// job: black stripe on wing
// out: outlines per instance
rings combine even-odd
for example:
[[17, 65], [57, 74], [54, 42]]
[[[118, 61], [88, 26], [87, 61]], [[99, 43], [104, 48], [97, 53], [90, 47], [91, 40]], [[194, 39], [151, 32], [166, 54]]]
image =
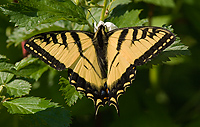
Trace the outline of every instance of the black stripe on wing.
[[128, 32], [128, 29], [124, 29], [121, 33], [118, 40], [117, 48], [118, 52], [121, 48], [121, 46], [123, 42], [124, 41], [126, 36]]
[[114, 105], [117, 110], [118, 115], [119, 113], [118, 99], [120, 95], [124, 94], [124, 91], [125, 93], [127, 87], [131, 87], [130, 86], [135, 78], [136, 73], [136, 69], [135, 65], [133, 65], [131, 64], [126, 70], [126, 72], [122, 74], [121, 78], [116, 82], [114, 86], [109, 92], [109, 97], [108, 104], [110, 105]]
[[29, 40], [25, 43], [24, 47], [27, 51], [40, 59], [51, 66], [52, 67], [58, 70], [65, 70], [66, 68], [64, 64], [59, 62], [59, 61], [54, 58], [54, 56], [52, 56], [47, 52], [36, 44], [34, 41], [34, 39], [30, 41]]
[[93, 86], [92, 88], [92, 84], [91, 84], [85, 80], [85, 79], [81, 77], [75, 72], [71, 69], [68, 69], [68, 73], [69, 83], [74, 86], [75, 86], [76, 90], [81, 92], [85, 93], [86, 97], [92, 100], [93, 100], [95, 108], [95, 115], [97, 115], [98, 110], [100, 106], [105, 106], [105, 105], [108, 100], [108, 98], [109, 98], [105, 87], [102, 87], [100, 91], [99, 91]]
[[[68, 38], [66, 35], [67, 32], [72, 34], [72, 36], [75, 41], [74, 43], [78, 46], [80, 52], [81, 52], [82, 52], [81, 45], [79, 37], [76, 33], [77, 32], [81, 32], [83, 31], [56, 31], [54, 32], [42, 33], [34, 36], [27, 41], [24, 46], [24, 47], [27, 51], [40, 59], [51, 66], [52, 67], [58, 70], [64, 70], [66, 69], [65, 65], [58, 60], [52, 55], [44, 49], [38, 45], [38, 40], [40, 44], [45, 43], [45, 47], [46, 46], [52, 43], [55, 44], [64, 45], [66, 49], [67, 47], [68, 49], [68, 44], [67, 40]], [[91, 38], [95, 35], [93, 33], [85, 32], [82, 33], [86, 34], [86, 35]], [[58, 38], [61, 39], [58, 43]], [[58, 37], [59, 36], [61, 37]]]
[[[157, 42], [148, 50], [141, 56], [137, 59], [135, 60], [134, 64], [137, 66], [143, 65], [144, 64], [151, 60], [151, 59], [155, 57], [160, 53], [174, 42], [176, 38], [174, 34], [171, 32], [170, 31], [163, 28], [163, 30], [162, 28], [163, 32], [166, 32], [165, 35]], [[152, 40], [155, 35], [156, 37], [156, 33], [159, 33], [160, 31], [156, 29], [158, 28], [153, 28], [153, 32], [151, 33], [149, 33], [151, 34], [146, 36], [149, 36]], [[146, 31], [149, 29], [144, 29], [143, 35], [144, 34], [146, 34]], [[166, 30], [167, 31], [169, 32], [167, 34]], [[133, 42], [134, 44], [134, 40], [133, 38]]]

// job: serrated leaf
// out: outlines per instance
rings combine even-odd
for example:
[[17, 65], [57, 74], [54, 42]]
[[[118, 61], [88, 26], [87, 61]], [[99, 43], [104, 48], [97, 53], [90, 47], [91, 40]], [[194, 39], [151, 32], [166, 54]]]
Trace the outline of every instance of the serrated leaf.
[[38, 112], [32, 115], [28, 115], [27, 117], [27, 115], [24, 117], [26, 122], [27, 123], [29, 127], [68, 127], [71, 123], [71, 118], [70, 111], [67, 110], [63, 108], [59, 107], [57, 108], [49, 108], [45, 110]]
[[111, 23], [112, 21], [117, 27], [121, 28], [125, 27], [129, 27], [140, 26], [149, 21], [146, 19], [144, 19], [140, 20], [139, 18], [139, 14], [140, 14], [142, 10], [131, 10], [130, 12], [128, 11], [123, 15], [122, 15], [118, 17], [113, 18], [115, 19], [111, 19]]
[[61, 20], [67, 20], [81, 24], [87, 24], [86, 16], [85, 16], [84, 12], [81, 8], [77, 6], [70, 0], [19, 0], [19, 2], [17, 3], [12, 3], [5, 5], [1, 6], [0, 8], [3, 12], [4, 14], [9, 15], [10, 15], [10, 21], [17, 23], [14, 25], [22, 27], [26, 27], [26, 29], [32, 29], [36, 27], [37, 25], [49, 22], [53, 22]]
[[25, 58], [20, 61], [15, 63], [15, 69], [18, 70], [19, 70], [25, 67], [25, 66], [29, 66], [28, 65], [33, 63], [37, 60], [39, 59], [37, 58], [27, 57]]
[[13, 78], [14, 74], [7, 72], [0, 72], [0, 84], [6, 84], [7, 83]]
[[[177, 57], [179, 54], [179, 56], [184, 55], [190, 55], [190, 51], [188, 50], [188, 46], [183, 45], [185, 44], [180, 43], [180, 38], [178, 37], [176, 37], [176, 41], [167, 48], [156, 57], [151, 61], [146, 64], [146, 66], [151, 67], [153, 65], [161, 64], [165, 62], [170, 61], [170, 57]], [[172, 28], [169, 28], [167, 29], [171, 29], [172, 32]]]
[[24, 68], [18, 71], [13, 72], [14, 74], [20, 76], [25, 77], [29, 77], [36, 80], [37, 81], [45, 71], [47, 71], [49, 67], [48, 66], [48, 65], [33, 64], [32, 64], [28, 66], [27, 66]]
[[60, 90], [64, 93], [62, 94], [66, 97], [64, 97], [66, 100], [67, 105], [70, 106], [74, 104], [78, 99], [79, 98], [81, 99], [83, 96], [84, 95], [77, 91], [76, 90], [73, 86], [70, 85], [68, 80], [62, 77], [61, 76], [59, 83], [61, 86]]
[[16, 63], [16, 66], [10, 63], [4, 62], [0, 62], [0, 71], [7, 71], [14, 74], [18, 76], [29, 78], [35, 79], [37, 81], [45, 71], [47, 71], [49, 67], [47, 67], [49, 66], [36, 58], [26, 58], [24, 59], [23, 59], [19, 62]]
[[175, 7], [175, 3], [174, 0], [135, 0], [135, 2], [144, 2], [154, 4], [159, 6], [170, 7]]
[[22, 64], [20, 68], [21, 69], [17, 68], [19, 70], [12, 70], [11, 72], [15, 74], [16, 75], [24, 77], [28, 77], [36, 80], [37, 81], [45, 71], [47, 71], [49, 67], [48, 66], [48, 65], [44, 63], [36, 58], [37, 59], [33, 58], [35, 59], [30, 59], [29, 63], [25, 64], [27, 63], [23, 63], [23, 66]]
[[28, 82], [24, 80], [18, 79], [16, 79], [11, 82], [5, 85], [6, 89], [7, 89], [7, 93], [11, 96], [18, 97], [20, 97], [24, 95], [29, 94], [30, 90], [31, 90], [30, 87], [31, 89], [31, 84]]
[[20, 98], [14, 99], [10, 101], [6, 101], [3, 103], [3, 107], [4, 105], [8, 110], [9, 113], [14, 114], [33, 114], [39, 111], [42, 111], [48, 108], [53, 107], [58, 107], [58, 104], [56, 103], [51, 102], [48, 100], [43, 99], [45, 98], [33, 97], [22, 97], [24, 98]]
[[4, 71], [11, 70], [15, 67], [13, 64], [5, 62], [0, 62], [0, 71]]
[[21, 42], [27, 39], [28, 39], [33, 36], [40, 33], [43, 33], [51, 31], [56, 31], [67, 30], [71, 30], [72, 28], [70, 26], [69, 21], [65, 21], [62, 20], [58, 21], [54, 22], [56, 23], [49, 23], [41, 24], [37, 26], [33, 29], [29, 30], [26, 30], [26, 27], [18, 27], [14, 29], [13, 33], [9, 36], [7, 41], [8, 45], [6, 46], [9, 46], [13, 44], [16, 46], [20, 44], [21, 44]]
[[123, 4], [127, 4], [131, 2], [131, 0], [114, 0], [110, 8], [112, 9], [116, 7], [118, 5]]

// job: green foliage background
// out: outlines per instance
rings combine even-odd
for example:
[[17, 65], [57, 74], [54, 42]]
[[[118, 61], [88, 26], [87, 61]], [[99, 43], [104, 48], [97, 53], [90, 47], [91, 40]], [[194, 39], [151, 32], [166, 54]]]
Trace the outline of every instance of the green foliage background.
[[[70, 0], [58, 0], [59, 2], [66, 1], [69, 8], [65, 8], [64, 5], [52, 2], [55, 0], [43, 0], [46, 1], [51, 1], [41, 8], [42, 2], [39, 0], [37, 2], [38, 6], [35, 7], [36, 0], [29, 0], [31, 5], [27, 4], [21, 5], [24, 10], [19, 9], [18, 4], [6, 5], [12, 0], [0, 0], [4, 14], [0, 12], [0, 54], [6, 56], [0, 56], [0, 94], [1, 99], [0, 112], [0, 126], [10, 127], [27, 126], [46, 126], [59, 127], [70, 126], [74, 127], [78, 126], [85, 127], [119, 127], [123, 126], [138, 127], [196, 127], [200, 126], [200, 65], [200, 40], [199, 36], [200, 32], [200, 17], [199, 0], [117, 0], [113, 2], [109, 9], [115, 7], [112, 12], [108, 17], [101, 16], [102, 8], [98, 5], [103, 5], [105, 1], [96, 0], [90, 1], [78, 0], [74, 2], [80, 7], [76, 8]], [[118, 27], [122, 27], [139, 25], [146, 23], [146, 25], [159, 26], [172, 24], [175, 33], [181, 38], [181, 42], [188, 46], [191, 52], [191, 56], [181, 56], [170, 58], [172, 60], [166, 64], [155, 66], [149, 69], [145, 66], [139, 67], [136, 78], [131, 87], [127, 89], [126, 93], [119, 98], [120, 117], [118, 117], [114, 107], [107, 106], [100, 108], [97, 118], [95, 120], [93, 102], [74, 90], [71, 86], [65, 86], [68, 84], [66, 71], [60, 72], [56, 71], [37, 59], [29, 57], [23, 60], [21, 42], [36, 34], [49, 31], [62, 30], [67, 29], [92, 30], [92, 19], [88, 12], [82, 13], [82, 9], [89, 9], [98, 22], [102, 18], [115, 23]], [[178, 45], [181, 52], [176, 51], [176, 54], [182, 55], [189, 54], [184, 48]], [[95, 6], [101, 8], [90, 8], [90, 5]], [[29, 19], [30, 13], [34, 18]], [[78, 24], [85, 24], [84, 27]], [[171, 53], [167, 56], [174, 56]], [[20, 0], [24, 2], [28, 0]], [[66, 78], [59, 78], [61, 76]]]

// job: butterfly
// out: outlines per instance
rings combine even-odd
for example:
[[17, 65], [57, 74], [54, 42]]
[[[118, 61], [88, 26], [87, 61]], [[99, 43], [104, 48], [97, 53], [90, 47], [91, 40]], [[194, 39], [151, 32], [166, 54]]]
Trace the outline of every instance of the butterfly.
[[100, 106], [104, 106], [107, 102], [109, 106], [114, 105], [119, 114], [119, 110], [118, 99], [120, 95], [124, 94], [126, 88], [130, 86], [135, 78], [136, 72], [136, 67], [145, 64], [160, 53], [175, 41], [176, 38], [174, 34], [168, 30], [160, 27], [155, 27], [143, 26], [135, 27], [119, 28], [112, 30], [108, 31], [106, 24], [100, 24], [97, 29], [95, 33], [84, 31], [75, 30], [63, 31], [56, 31], [44, 33], [39, 34], [32, 37], [26, 42], [24, 46], [26, 50], [54, 68], [58, 70], [63, 70], [68, 69], [68, 73], [69, 79], [70, 84], [76, 88], [76, 90], [85, 93], [86, 97], [92, 99], [94, 103], [96, 116]]

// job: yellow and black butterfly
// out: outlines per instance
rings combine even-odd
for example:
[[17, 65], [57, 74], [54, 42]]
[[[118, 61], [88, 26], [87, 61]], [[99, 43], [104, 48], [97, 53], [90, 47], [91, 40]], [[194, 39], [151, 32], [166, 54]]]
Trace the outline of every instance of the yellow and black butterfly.
[[69, 81], [71, 85], [75, 86], [76, 90], [79, 91], [84, 92], [87, 98], [89, 98], [93, 100], [95, 107], [96, 115], [99, 107], [104, 106], [107, 102], [109, 106], [110, 105], [114, 105], [118, 113], [119, 111], [118, 100], [119, 96], [123, 94], [130, 85], [135, 78], [136, 72], [136, 66], [140, 66], [149, 61], [174, 42], [176, 37], [173, 33], [166, 29], [158, 27], [132, 27], [115, 29], [110, 31], [106, 32], [106, 28], [104, 25], [100, 25], [95, 33], [90, 32], [73, 30], [67, 31], [57, 31], [39, 34], [34, 36], [28, 40], [25, 44], [25, 49], [48, 64], [52, 67], [58, 70], [64, 70], [68, 68], [69, 77]]

